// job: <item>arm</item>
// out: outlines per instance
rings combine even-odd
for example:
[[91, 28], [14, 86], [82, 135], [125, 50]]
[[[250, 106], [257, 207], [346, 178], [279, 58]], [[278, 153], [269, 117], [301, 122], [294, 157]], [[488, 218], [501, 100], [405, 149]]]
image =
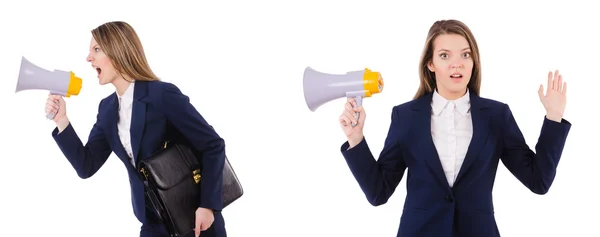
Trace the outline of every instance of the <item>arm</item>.
[[348, 149], [349, 145], [347, 142], [342, 145], [341, 151], [351, 171], [368, 200], [374, 207], [386, 203], [393, 193], [401, 180], [407, 167], [403, 159], [398, 137], [401, 132], [399, 122], [398, 111], [394, 108], [391, 118], [391, 124], [384, 145], [377, 162], [372, 154], [365, 139], [352, 148]]
[[555, 177], [556, 171], [571, 125], [567, 120], [562, 119], [560, 123], [545, 118], [542, 127], [538, 140], [535, 153], [529, 148], [516, 122], [508, 105], [505, 105], [503, 113], [504, 130], [503, 143], [503, 147], [501, 159], [506, 168], [522, 183], [533, 192], [537, 194], [546, 194], [548, 191]]
[[87, 143], [84, 145], [76, 133], [70, 121], [63, 130], [59, 132], [59, 127], [55, 128], [52, 132], [52, 136], [65, 156], [74, 168], [80, 178], [85, 179], [92, 176], [102, 167], [112, 152], [111, 148], [107, 141], [104, 133], [99, 125], [100, 118], [98, 114], [97, 120], [90, 132]]
[[223, 170], [225, 159], [225, 146], [224, 141], [191, 104], [188, 97], [181, 92], [179, 88], [172, 84], [166, 82], [163, 94], [163, 99], [164, 107], [167, 118], [177, 130], [181, 132], [193, 146], [194, 148], [203, 153], [200, 161], [203, 165], [202, 171], [201, 192], [199, 207], [220, 211], [222, 208], [222, 182]]

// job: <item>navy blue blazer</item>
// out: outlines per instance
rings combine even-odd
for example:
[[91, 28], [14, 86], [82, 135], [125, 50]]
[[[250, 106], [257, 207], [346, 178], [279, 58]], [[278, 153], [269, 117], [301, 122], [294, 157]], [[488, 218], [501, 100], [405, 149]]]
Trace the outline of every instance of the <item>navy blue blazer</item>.
[[559, 123], [544, 118], [535, 153], [529, 148], [507, 104], [470, 94], [473, 129], [473, 136], [463, 164], [452, 188], [448, 184], [430, 132], [431, 124], [431, 104], [432, 92], [420, 98], [397, 106], [392, 109], [391, 124], [384, 146], [377, 161], [373, 156], [365, 139], [350, 150], [348, 142], [342, 144], [341, 151], [351, 171], [369, 202], [375, 206], [386, 203], [397, 187], [407, 169], [407, 193], [397, 237], [495, 237], [500, 236], [495, 220], [492, 191], [499, 159], [513, 175], [532, 192], [538, 194], [547, 193], [555, 177], [556, 171], [571, 124], [564, 119]]
[[[213, 226], [220, 226], [219, 221], [223, 221], [220, 215], [222, 208], [222, 174], [225, 158], [225, 146], [224, 141], [211, 127], [197, 111], [178, 87], [170, 83], [158, 81], [149, 82], [141, 81], [136, 81], [134, 85], [134, 97], [132, 106], [131, 139], [133, 154], [135, 162], [148, 158], [163, 145], [164, 141], [182, 139], [190, 143], [198, 155], [202, 170], [201, 193], [199, 199], [199, 207], [212, 209], [215, 213], [215, 222]], [[96, 122], [91, 129], [87, 143], [83, 144], [74, 129], [72, 121], [59, 135], [57, 129], [53, 130], [52, 135], [59, 147], [79, 176], [84, 179], [92, 176], [100, 169], [113, 151], [125, 165], [129, 176], [132, 201], [134, 213], [140, 222], [146, 223], [146, 214], [143, 182], [135, 168], [130, 162], [129, 158], [118, 137], [117, 124], [119, 118], [118, 111], [118, 99], [115, 92], [100, 101]]]

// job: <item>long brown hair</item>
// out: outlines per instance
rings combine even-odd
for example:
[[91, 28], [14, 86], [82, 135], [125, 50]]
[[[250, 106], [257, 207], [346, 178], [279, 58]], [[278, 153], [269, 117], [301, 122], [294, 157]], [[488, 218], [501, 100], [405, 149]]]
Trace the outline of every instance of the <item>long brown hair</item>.
[[478, 95], [480, 94], [481, 80], [481, 66], [478, 46], [474, 36], [469, 28], [463, 22], [456, 20], [441, 20], [434, 23], [429, 30], [419, 64], [420, 85], [413, 99], [417, 99], [428, 93], [431, 93], [436, 87], [435, 74], [428, 69], [427, 65], [432, 61], [434, 48], [433, 43], [438, 36], [446, 34], [456, 34], [464, 37], [467, 41], [471, 49], [471, 56], [474, 62], [470, 80], [467, 86], [470, 92]]
[[155, 81], [160, 80], [152, 71], [147, 61], [142, 44], [136, 32], [128, 23], [120, 21], [112, 21], [101, 25], [91, 31], [92, 35], [104, 52], [111, 60], [114, 67], [122, 76], [124, 74], [134, 80], [147, 81]]

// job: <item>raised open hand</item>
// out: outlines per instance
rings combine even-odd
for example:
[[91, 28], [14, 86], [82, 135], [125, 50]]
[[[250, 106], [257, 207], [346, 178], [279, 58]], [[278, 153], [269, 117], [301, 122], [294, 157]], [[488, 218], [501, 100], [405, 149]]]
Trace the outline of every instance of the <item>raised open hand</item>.
[[558, 122], [562, 120], [566, 106], [566, 98], [567, 86], [566, 82], [563, 82], [562, 76], [557, 69], [554, 74], [550, 71], [548, 74], [548, 83], [546, 93], [544, 96], [543, 89], [543, 85], [540, 85], [538, 92], [541, 102], [546, 110], [546, 117], [550, 120]]

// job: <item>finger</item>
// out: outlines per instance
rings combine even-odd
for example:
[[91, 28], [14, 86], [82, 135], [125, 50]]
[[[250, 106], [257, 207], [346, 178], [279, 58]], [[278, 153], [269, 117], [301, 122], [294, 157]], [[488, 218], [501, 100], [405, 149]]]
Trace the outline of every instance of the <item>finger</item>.
[[540, 100], [543, 100], [544, 95], [543, 90], [543, 86], [541, 83], [540, 86], [538, 90], [538, 93]]
[[356, 114], [361, 113], [359, 112], [363, 109], [362, 108], [361, 106], [356, 106], [358, 107], [355, 107], [349, 110], [346, 110], [351, 117], [356, 117]]
[[55, 103], [51, 102], [47, 103], [46, 104], [46, 108], [49, 109], [53, 109], [58, 110], [60, 106]]
[[349, 103], [353, 106], [357, 105], [356, 104], [356, 100], [354, 98], [348, 97], [347, 99], [348, 103]]
[[360, 111], [360, 115], [358, 121], [359, 119], [359, 123], [364, 124], [365, 118], [366, 120], [366, 115], [364, 110], [362, 108]]
[[351, 102], [349, 102], [345, 103], [345, 107], [344, 105], [345, 110], [350, 110], [351, 112], [354, 107]]
[[49, 97], [50, 98], [47, 98], [46, 104], [51, 105], [52, 104], [56, 104], [55, 100], [54, 99]]
[[558, 78], [558, 82], [557, 84], [558, 88], [557, 90], [561, 93], [562, 93], [563, 87], [563, 80], [562, 75], [559, 75]]
[[347, 117], [349, 116], [343, 115], [338, 119], [340, 119], [340, 123], [345, 127], [351, 124], [351, 120]]
[[548, 74], [547, 89], [546, 94], [548, 94], [552, 88], [553, 87], [552, 80], [552, 72], [550, 71], [549, 70]]
[[45, 107], [45, 111], [48, 113], [54, 113], [55, 110], [56, 112], [56, 109], [52, 106], [48, 105]]
[[60, 98], [59, 96], [56, 102], [58, 103], [56, 104], [63, 105], [65, 102], [62, 96]]
[[347, 117], [352, 124], [356, 124], [357, 123], [356, 116], [355, 112], [347, 110], [344, 111], [344, 116]]
[[206, 226], [207, 226], [205, 222], [203, 221], [204, 222], [200, 223], [199, 230], [201, 231], [205, 231], [206, 230]]
[[[354, 118], [356, 120], [356, 108], [346, 108], [344, 111], [344, 113], [345, 115], [351, 117], [349, 118]], [[356, 121], [351, 121], [353, 122], [351, 123], [356, 123]]]
[[562, 92], [565, 96], [567, 92], [567, 84], [565, 81], [563, 84], [563, 90]]
[[204, 222], [201, 226], [201, 231], [206, 231], [209, 227], [211, 225], [207, 224], [204, 224]]
[[554, 90], [558, 90], [558, 78], [560, 74], [559, 74], [558, 70], [555, 70], [553, 81], [553, 88]]
[[54, 106], [50, 106], [48, 107], [47, 108], [47, 112], [50, 113], [54, 113], [52, 114], [58, 113], [56, 112], [60, 109], [59, 108]]
[[47, 104], [53, 107], [54, 108], [58, 109], [60, 107], [58, 101], [51, 101]]
[[360, 112], [364, 110], [364, 107], [362, 106], [357, 106], [353, 108], [352, 111], [360, 113]]
[[47, 99], [47, 103], [53, 104], [57, 104], [59, 103], [58, 99], [55, 99], [54, 97], [50, 97]]
[[197, 224], [196, 228], [194, 228], [195, 235], [196, 237], [200, 236], [200, 229], [198, 225]]

